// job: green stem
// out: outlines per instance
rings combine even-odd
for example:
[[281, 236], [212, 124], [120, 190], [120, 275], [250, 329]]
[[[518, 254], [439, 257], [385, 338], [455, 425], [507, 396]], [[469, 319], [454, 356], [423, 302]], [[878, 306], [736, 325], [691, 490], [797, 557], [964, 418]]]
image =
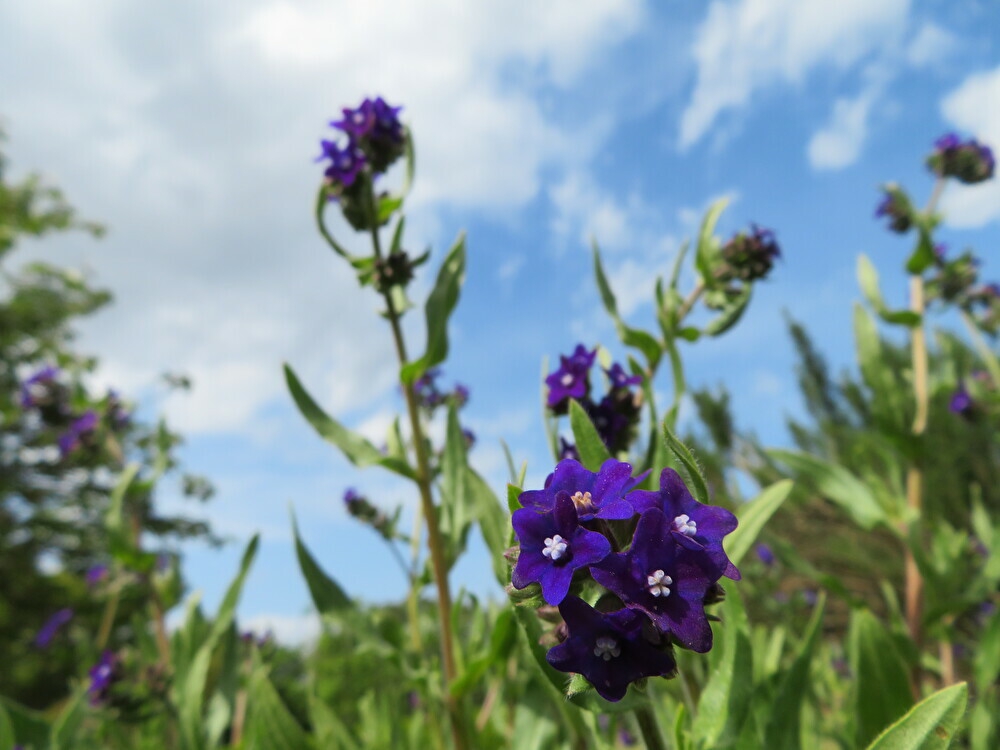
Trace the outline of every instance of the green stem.
[[645, 705], [634, 709], [634, 712], [639, 728], [648, 750], [667, 750], [667, 746], [664, 740], [658, 724], [650, 706]]
[[[451, 621], [452, 606], [448, 580], [448, 569], [444, 554], [444, 542], [437, 519], [431, 488], [431, 475], [425, 440], [414, 389], [412, 383], [403, 383], [403, 390], [411, 425], [412, 436], [417, 463], [417, 483], [420, 495], [422, 514], [427, 525], [428, 545], [437, 592], [442, 661], [444, 674], [444, 699], [450, 720], [453, 740], [456, 750], [464, 750], [467, 746], [463, 729], [463, 724], [456, 699], [450, 695], [450, 685], [457, 677]], [[409, 362], [400, 323], [400, 313], [396, 309], [391, 293], [387, 289], [382, 295], [386, 304], [386, 316], [389, 321], [400, 366]], [[374, 188], [368, 190], [370, 230], [376, 260], [381, 260], [382, 252], [377, 223]]]
[[681, 305], [677, 312], [676, 322], [679, 328], [684, 319], [705, 290], [704, 280], [699, 279], [695, 286]]

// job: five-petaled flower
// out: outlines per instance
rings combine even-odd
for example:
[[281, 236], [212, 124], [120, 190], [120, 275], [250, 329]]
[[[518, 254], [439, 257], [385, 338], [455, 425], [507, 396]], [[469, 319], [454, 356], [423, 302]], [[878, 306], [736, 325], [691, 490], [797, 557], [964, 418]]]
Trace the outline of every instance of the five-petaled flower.
[[596, 358], [596, 349], [589, 352], [583, 344], [578, 344], [571, 356], [560, 356], [560, 367], [548, 376], [545, 381], [549, 389], [547, 400], [548, 407], [557, 413], [566, 413], [570, 399], [582, 400], [588, 393], [590, 388], [589, 377], [589, 371]]
[[704, 600], [709, 590], [722, 576], [725, 567], [702, 549], [694, 549], [678, 542], [677, 520], [666, 516], [660, 509], [652, 508], [642, 514], [635, 531], [632, 544], [627, 552], [611, 555], [591, 568], [591, 574], [597, 582], [619, 597], [627, 607], [645, 613], [662, 632], [667, 633], [681, 646], [700, 653], [710, 650], [712, 643], [712, 631], [704, 611]]
[[611, 545], [608, 539], [600, 533], [588, 530], [581, 525], [576, 505], [568, 492], [559, 490], [556, 494], [553, 508], [540, 512], [534, 507], [521, 508], [513, 513], [512, 524], [520, 544], [520, 553], [512, 575], [512, 585], [517, 589], [523, 589], [533, 583], [540, 584], [544, 600], [551, 605], [557, 605], [566, 597], [575, 571], [601, 561], [611, 553]]
[[605, 700], [618, 701], [623, 698], [630, 683], [645, 677], [671, 675], [676, 669], [676, 662], [669, 649], [657, 648], [643, 637], [643, 616], [629, 608], [602, 614], [577, 597], [569, 596], [558, 607], [568, 629], [568, 637], [565, 642], [550, 649], [545, 658], [557, 671], [582, 673]]
[[543, 489], [525, 491], [518, 497], [522, 506], [540, 511], [552, 510], [555, 506], [556, 498], [560, 492], [565, 492], [573, 502], [580, 520], [585, 522], [596, 518], [608, 520], [622, 520], [630, 518], [637, 512], [631, 503], [625, 500], [626, 495], [645, 479], [646, 474], [633, 478], [630, 464], [611, 459], [606, 460], [597, 473], [591, 472], [576, 460], [566, 459], [559, 462], [554, 472], [547, 478]]

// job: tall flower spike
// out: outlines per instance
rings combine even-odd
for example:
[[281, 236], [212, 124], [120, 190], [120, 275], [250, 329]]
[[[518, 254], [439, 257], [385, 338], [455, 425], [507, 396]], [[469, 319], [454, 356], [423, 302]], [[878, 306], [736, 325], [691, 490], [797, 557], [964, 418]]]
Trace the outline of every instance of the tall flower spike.
[[561, 491], [567, 493], [574, 504], [581, 521], [588, 521], [597, 518], [608, 520], [621, 520], [631, 518], [637, 512], [625, 498], [627, 494], [645, 479], [646, 474], [632, 478], [632, 465], [609, 458], [597, 473], [590, 472], [575, 459], [561, 460], [553, 473], [547, 478], [543, 490], [527, 490], [518, 497], [522, 506], [539, 511], [551, 510], [555, 507], [556, 497]]
[[626, 499], [640, 513], [649, 508], [659, 508], [671, 521], [671, 533], [676, 542], [692, 550], [704, 549], [717, 564], [721, 565], [725, 576], [735, 580], [741, 579], [740, 572], [729, 559], [723, 548], [723, 538], [736, 529], [738, 522], [734, 514], [722, 507], [705, 505], [695, 500], [680, 476], [675, 470], [668, 468], [662, 471], [660, 478], [660, 489], [656, 491], [637, 490], [629, 494]]
[[591, 568], [591, 574], [597, 582], [618, 596], [628, 608], [644, 612], [661, 631], [670, 633], [674, 640], [683, 647], [702, 653], [711, 649], [712, 631], [704, 611], [704, 599], [710, 588], [721, 577], [723, 568], [702, 549], [691, 549], [676, 542], [674, 519], [669, 519], [658, 509], [654, 508], [642, 513], [631, 546], [627, 553], [609, 555], [605, 560]]
[[670, 651], [658, 649], [644, 639], [642, 632], [643, 617], [628, 608], [605, 614], [597, 611], [577, 597], [569, 596], [558, 607], [568, 629], [568, 638], [562, 643], [550, 649], [545, 659], [558, 671], [581, 673], [605, 700], [617, 702], [625, 696], [629, 684], [645, 677], [673, 675], [677, 665]]
[[541, 513], [532, 508], [522, 508], [513, 513], [512, 524], [520, 544], [520, 552], [511, 578], [514, 588], [523, 589], [533, 583], [540, 583], [544, 600], [551, 605], [557, 605], [566, 597], [575, 571], [601, 561], [611, 553], [611, 544], [602, 534], [590, 531], [581, 526], [574, 502], [566, 491], [557, 493], [553, 509]]

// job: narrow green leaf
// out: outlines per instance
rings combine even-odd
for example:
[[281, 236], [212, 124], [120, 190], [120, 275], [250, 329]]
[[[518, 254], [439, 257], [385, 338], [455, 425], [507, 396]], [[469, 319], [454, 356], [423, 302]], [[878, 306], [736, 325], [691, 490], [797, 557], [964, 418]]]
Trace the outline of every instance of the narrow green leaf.
[[687, 476], [687, 483], [695, 498], [703, 504], [711, 504], [707, 484], [698, 462], [690, 450], [672, 431], [666, 420], [664, 420], [663, 429], [666, 445], [681, 464]]
[[752, 548], [760, 532], [772, 516], [781, 506], [789, 495], [794, 484], [791, 480], [786, 479], [775, 483], [766, 488], [753, 500], [739, 507], [737, 515], [739, 522], [737, 529], [727, 536], [725, 545], [729, 557], [734, 565], [738, 565], [747, 552]]
[[491, 560], [495, 575], [502, 587], [509, 582], [509, 567], [503, 555], [509, 544], [510, 518], [487, 482], [470, 467], [466, 467], [467, 476], [466, 486], [475, 509], [475, 516], [479, 523], [482, 535], [491, 553]]
[[445, 445], [441, 461], [441, 480], [440, 529], [448, 545], [448, 564], [453, 565], [465, 547], [468, 534], [476, 513], [472, 505], [473, 500], [470, 496], [466, 486], [467, 471], [466, 444], [458, 418], [456, 406], [452, 403], [448, 409]]
[[300, 412], [321, 437], [338, 448], [351, 463], [362, 468], [373, 465], [379, 465], [402, 476], [415, 480], [417, 474], [405, 461], [396, 457], [384, 455], [367, 439], [345, 427], [324, 412], [305, 389], [290, 366], [285, 363], [284, 370], [289, 391]]
[[619, 318], [616, 299], [606, 276], [601, 258], [599, 247], [596, 241], [592, 239], [592, 248], [595, 278], [604, 307], [610, 316], [617, 322]]
[[263, 667], [257, 667], [250, 678], [246, 739], [246, 750], [311, 750], [312, 746], [305, 732], [288, 710], [275, 689]]
[[718, 260], [719, 252], [718, 242], [714, 236], [715, 227], [721, 214], [728, 204], [728, 198], [722, 198], [713, 203], [704, 216], [699, 232], [695, 258], [695, 264], [699, 274], [706, 286], [712, 286], [714, 282], [714, 267]]
[[865, 484], [859, 480], [845, 468], [811, 455], [799, 452], [779, 449], [768, 449], [767, 453], [770, 457], [789, 467], [801, 483], [814, 488], [819, 493], [841, 507], [846, 512], [865, 530], [870, 530], [881, 523], [888, 523], [888, 519], [875, 496]]
[[590, 471], [597, 472], [602, 464], [611, 457], [592, 422], [584, 409], [574, 398], [570, 403], [569, 414], [571, 427], [582, 464]]
[[334, 615], [353, 608], [353, 604], [348, 596], [338, 584], [324, 572], [301, 539], [294, 512], [292, 512], [292, 523], [296, 554], [301, 572], [306, 581], [313, 602], [320, 615]]
[[328, 706], [315, 696], [310, 696], [310, 714], [317, 750], [354, 750], [362, 746], [357, 739], [337, 716]]
[[807, 629], [806, 635], [794, 662], [779, 684], [777, 695], [770, 708], [771, 715], [765, 729], [765, 740], [764, 747], [786, 750], [794, 750], [801, 747], [801, 715], [804, 699], [808, 693], [810, 667], [814, 649], [819, 639], [820, 626], [825, 605], [825, 595], [821, 595]]
[[605, 308], [609, 315], [614, 321], [619, 338], [625, 345], [639, 350], [644, 354], [652, 369], [656, 368], [663, 353], [663, 349], [655, 336], [643, 330], [631, 327], [624, 323], [618, 312], [616, 299], [608, 281], [603, 266], [598, 245], [593, 240], [594, 273], [601, 298]]
[[49, 746], [51, 726], [42, 714], [27, 708], [9, 699], [0, 696], [0, 708], [6, 721], [11, 739], [23, 746], [42, 749]]
[[0, 704], [0, 750], [14, 750], [16, 741], [13, 724], [1, 702]]
[[858, 282], [864, 296], [874, 311], [884, 320], [889, 323], [913, 327], [920, 324], [921, 316], [917, 313], [907, 310], [892, 311], [887, 308], [884, 302], [879, 286], [879, 279], [877, 271], [866, 255], [862, 254], [858, 257], [857, 272]]
[[968, 697], [968, 686], [964, 682], [941, 690], [928, 697], [915, 706], [904, 716], [884, 732], [869, 746], [868, 750], [943, 750], [949, 747], [964, 715]]
[[122, 530], [124, 497], [135, 478], [141, 466], [136, 462], [132, 462], [124, 468], [110, 496], [108, 510], [105, 519], [105, 526], [111, 534]]
[[852, 610], [848, 638], [848, 649], [851, 667], [855, 678], [853, 682], [853, 715], [855, 719], [855, 747], [865, 747], [883, 730], [906, 713], [913, 704], [907, 666], [898, 652], [893, 639], [877, 619], [866, 609]]
[[186, 673], [183, 684], [175, 684], [182, 739], [185, 750], [200, 750], [206, 746], [202, 710], [205, 700], [204, 693], [213, 654], [220, 639], [232, 624], [243, 585], [258, 548], [259, 538], [256, 534], [246, 548], [237, 575], [231, 584], [220, 606], [208, 636], [198, 649]]
[[748, 307], [752, 294], [753, 284], [746, 284], [734, 298], [728, 302], [720, 314], [708, 323], [703, 330], [704, 334], [710, 336], [718, 336], [726, 332], [738, 322]]
[[428, 370], [446, 359], [449, 346], [447, 332], [448, 321], [457, 303], [461, 286], [464, 280], [466, 255], [465, 248], [465, 234], [461, 233], [442, 263], [434, 287], [425, 304], [425, 314], [427, 330], [427, 343], [425, 353], [420, 359], [405, 364], [401, 371], [401, 380], [406, 384], [411, 384]]

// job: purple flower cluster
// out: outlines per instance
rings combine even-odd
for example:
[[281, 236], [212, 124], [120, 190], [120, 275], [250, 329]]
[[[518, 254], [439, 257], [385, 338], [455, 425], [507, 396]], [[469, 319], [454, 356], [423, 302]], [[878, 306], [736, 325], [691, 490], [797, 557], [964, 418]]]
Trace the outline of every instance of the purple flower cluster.
[[391, 519], [369, 501], [367, 497], [363, 496], [353, 488], [349, 488], [344, 493], [343, 500], [346, 510], [350, 515], [366, 525], [370, 526], [385, 539], [390, 540], [395, 536], [395, 519]]
[[[642, 383], [642, 376], [629, 376], [618, 362], [605, 372], [610, 388], [598, 402], [591, 398], [590, 370], [596, 359], [596, 349], [589, 352], [583, 344], [578, 344], [572, 354], [560, 357], [560, 367], [545, 378], [545, 382], [548, 388], [547, 405], [557, 416], [567, 414], [571, 398], [578, 401], [587, 413], [609, 451], [615, 453], [627, 449], [638, 423], [641, 401], [641, 395], [631, 388]], [[575, 447], [561, 439], [560, 458], [578, 458]]]
[[943, 178], [952, 177], [966, 184], [975, 184], [992, 178], [995, 170], [995, 159], [991, 149], [974, 138], [964, 141], [956, 133], [948, 133], [935, 140], [933, 151], [927, 159], [927, 165], [934, 173]]
[[[520, 547], [511, 582], [516, 590], [538, 583], [545, 603], [559, 607], [568, 634], [565, 641], [549, 650], [548, 660], [557, 670], [582, 674], [606, 700], [617, 701], [624, 696], [630, 683], [643, 677], [671, 675], [677, 667], [670, 647], [674, 644], [702, 653], [711, 649], [712, 633], [704, 608], [722, 576], [739, 579], [740, 574], [723, 550], [722, 539], [737, 527], [737, 519], [728, 510], [696, 502], [675, 470], [664, 469], [657, 492], [636, 489], [646, 476], [632, 477], [632, 466], [611, 458], [594, 474], [573, 459], [561, 460], [541, 490], [527, 490], [518, 497], [522, 507], [514, 512], [512, 522]], [[588, 576], [621, 603], [617, 611], [599, 611], [570, 593], [575, 578]], [[622, 550], [608, 523], [626, 521], [638, 517], [630, 544]]]
[[773, 231], [752, 224], [750, 233], [742, 232], [736, 234], [723, 246], [721, 252], [724, 263], [719, 272], [720, 280], [725, 282], [737, 279], [748, 283], [765, 278], [770, 272], [775, 261], [781, 254]]
[[42, 407], [51, 404], [55, 396], [55, 388], [57, 379], [60, 374], [60, 370], [53, 366], [45, 366], [29, 377], [22, 383], [20, 393], [20, 401], [22, 409], [28, 409]]
[[405, 146], [405, 131], [398, 117], [401, 108], [388, 105], [380, 96], [373, 100], [367, 98], [356, 108], [343, 108], [343, 119], [331, 121], [330, 125], [347, 137], [346, 143], [330, 140], [321, 140], [321, 154], [315, 161], [329, 160], [325, 175], [329, 183], [335, 190], [334, 196], [354, 185], [365, 166], [369, 165], [375, 175], [382, 173], [403, 154]]
[[98, 417], [95, 411], [87, 410], [84, 414], [73, 420], [66, 431], [56, 440], [63, 459], [83, 445], [95, 432], [98, 425]]
[[904, 234], [912, 227], [914, 218], [912, 205], [904, 192], [894, 185], [888, 185], [883, 188], [884, 196], [882, 200], [876, 208], [875, 218], [887, 217], [889, 221], [888, 226], [893, 232]]
[[457, 408], [462, 408], [468, 403], [470, 392], [467, 386], [457, 382], [451, 391], [442, 391], [438, 386], [437, 381], [441, 374], [440, 368], [431, 368], [415, 381], [413, 387], [419, 405], [430, 412], [434, 411], [438, 408], [446, 405], [450, 402], [454, 402]]

